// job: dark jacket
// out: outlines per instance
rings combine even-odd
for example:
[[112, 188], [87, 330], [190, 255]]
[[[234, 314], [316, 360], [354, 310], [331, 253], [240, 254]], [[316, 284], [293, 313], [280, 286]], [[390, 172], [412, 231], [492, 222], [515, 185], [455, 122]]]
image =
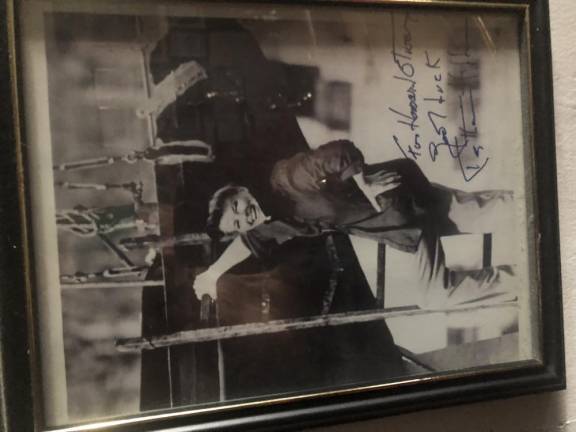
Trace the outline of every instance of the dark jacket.
[[[282, 208], [271, 211], [282, 214], [268, 223], [254, 229], [244, 235], [245, 244], [259, 257], [265, 250], [298, 236], [315, 236], [327, 231], [338, 231], [379, 241], [406, 252], [414, 252], [422, 235], [422, 227], [427, 219], [442, 219], [447, 213], [447, 204], [444, 195], [428, 181], [415, 162], [408, 159], [398, 159], [374, 165], [366, 165], [362, 154], [351, 141], [341, 140], [327, 143], [315, 150], [300, 153], [276, 163], [271, 173], [270, 184]], [[362, 173], [369, 175], [377, 171], [396, 172], [400, 177], [400, 186], [377, 197], [382, 210], [377, 212], [352, 179], [355, 174]]]

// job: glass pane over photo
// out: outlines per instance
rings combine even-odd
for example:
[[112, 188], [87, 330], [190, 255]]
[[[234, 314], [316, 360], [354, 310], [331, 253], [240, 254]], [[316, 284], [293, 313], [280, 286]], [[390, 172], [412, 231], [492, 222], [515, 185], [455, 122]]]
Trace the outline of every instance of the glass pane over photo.
[[535, 273], [531, 183], [527, 63], [522, 14], [515, 10], [390, 8], [385, 5], [361, 7], [226, 3], [153, 4], [41, 2], [26, 1], [21, 8], [21, 49], [37, 276], [36, 289], [46, 422], [52, 427], [123, 417], [178, 407], [189, 410], [273, 401], [278, 398], [397, 385], [434, 374], [493, 370], [540, 359], [538, 292]]

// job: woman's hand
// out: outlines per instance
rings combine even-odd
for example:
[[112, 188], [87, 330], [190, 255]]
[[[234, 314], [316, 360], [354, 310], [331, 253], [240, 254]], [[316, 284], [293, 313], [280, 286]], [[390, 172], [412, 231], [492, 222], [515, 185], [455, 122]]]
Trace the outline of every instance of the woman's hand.
[[217, 286], [218, 276], [213, 271], [208, 270], [204, 272], [197, 275], [195, 280], [193, 286], [196, 296], [200, 299], [205, 295], [209, 296], [213, 299], [217, 299]]

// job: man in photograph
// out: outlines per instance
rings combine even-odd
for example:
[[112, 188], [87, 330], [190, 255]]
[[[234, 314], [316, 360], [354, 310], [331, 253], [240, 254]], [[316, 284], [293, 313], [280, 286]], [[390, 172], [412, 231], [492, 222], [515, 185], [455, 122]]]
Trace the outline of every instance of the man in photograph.
[[377, 241], [409, 254], [413, 260], [413, 268], [418, 275], [419, 306], [425, 308], [443, 308], [476, 301], [489, 302], [512, 300], [517, 296], [506, 284], [501, 283], [501, 273], [511, 274], [510, 267], [497, 262], [485, 263], [474, 269], [460, 267], [456, 270], [447, 268], [441, 238], [461, 233], [460, 225], [463, 215], [468, 218], [472, 207], [475, 221], [512, 213], [512, 193], [507, 191], [492, 191], [469, 193], [453, 190], [430, 183], [414, 161], [407, 159], [400, 159], [367, 166], [361, 152], [351, 141], [332, 141], [314, 150], [299, 153], [276, 163], [269, 179], [271, 194], [259, 196], [244, 186], [229, 185], [216, 191], [209, 204], [208, 232], [214, 237], [225, 235], [238, 235], [207, 271], [196, 277], [194, 288], [198, 298], [206, 294], [217, 297], [217, 283], [220, 276], [250, 256], [263, 257], [271, 255], [278, 246], [294, 238], [317, 236], [336, 231]]

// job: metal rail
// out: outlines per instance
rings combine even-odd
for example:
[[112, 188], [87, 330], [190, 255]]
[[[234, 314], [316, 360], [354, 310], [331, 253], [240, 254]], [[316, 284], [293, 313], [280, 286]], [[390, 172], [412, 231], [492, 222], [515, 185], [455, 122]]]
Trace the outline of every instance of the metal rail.
[[425, 309], [390, 311], [375, 310], [341, 313], [272, 321], [264, 323], [260, 322], [183, 331], [152, 337], [146, 337], [119, 339], [116, 343], [118, 350], [124, 352], [136, 352], [192, 343], [215, 341], [267, 334], [272, 334], [289, 331], [354, 324], [388, 319], [396, 317], [415, 316], [442, 313], [447, 314], [501, 308], [518, 308], [517, 302], [489, 304], [429, 310]]

